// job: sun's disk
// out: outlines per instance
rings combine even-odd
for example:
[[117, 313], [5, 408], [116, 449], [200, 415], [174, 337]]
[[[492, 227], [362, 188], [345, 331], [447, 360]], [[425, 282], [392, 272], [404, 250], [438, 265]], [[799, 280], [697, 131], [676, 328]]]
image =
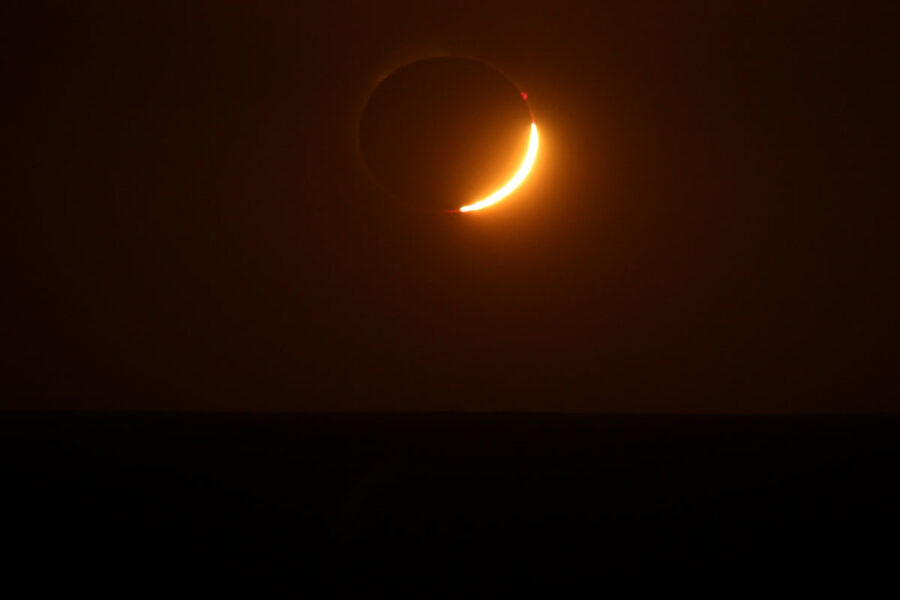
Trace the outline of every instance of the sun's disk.
[[521, 166], [514, 176], [502, 187], [483, 199], [460, 208], [459, 212], [468, 212], [480, 210], [495, 204], [503, 199], [516, 189], [527, 176], [531, 169], [536, 157], [538, 146], [538, 135], [536, 125], [532, 121], [530, 132], [529, 146], [525, 157]]

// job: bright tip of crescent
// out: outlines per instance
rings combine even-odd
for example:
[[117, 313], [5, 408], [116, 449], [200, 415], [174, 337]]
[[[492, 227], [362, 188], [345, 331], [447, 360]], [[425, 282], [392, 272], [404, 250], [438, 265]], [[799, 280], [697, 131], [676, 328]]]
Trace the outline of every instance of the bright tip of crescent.
[[477, 211], [486, 208], [499, 202], [515, 190], [527, 176], [531, 169], [536, 157], [538, 146], [538, 135], [536, 126], [533, 121], [531, 125], [529, 143], [526, 155], [520, 167], [513, 177], [502, 187], [483, 199], [460, 208], [458, 212], [468, 212]]

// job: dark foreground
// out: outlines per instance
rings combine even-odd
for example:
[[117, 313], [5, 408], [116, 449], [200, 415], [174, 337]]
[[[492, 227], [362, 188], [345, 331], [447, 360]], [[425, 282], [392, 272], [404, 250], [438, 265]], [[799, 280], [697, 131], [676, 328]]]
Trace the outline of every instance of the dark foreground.
[[10, 524], [45, 542], [69, 535], [111, 536], [126, 542], [162, 535], [175, 544], [207, 536], [281, 538], [299, 546], [462, 542], [482, 549], [511, 543], [525, 548], [536, 541], [579, 542], [607, 552], [682, 551], [703, 546], [741, 550], [763, 546], [790, 552], [839, 544], [842, 552], [870, 547], [894, 536], [892, 518], [900, 499], [896, 480], [900, 455], [900, 420], [896, 417], [662, 417], [530, 415], [366, 414], [347, 415], [113, 413], [14, 414], [0, 416], [5, 509]]

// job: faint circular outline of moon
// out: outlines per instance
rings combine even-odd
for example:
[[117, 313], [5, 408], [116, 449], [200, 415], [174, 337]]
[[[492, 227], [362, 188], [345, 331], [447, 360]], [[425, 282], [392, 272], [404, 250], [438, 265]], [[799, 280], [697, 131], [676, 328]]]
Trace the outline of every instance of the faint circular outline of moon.
[[[539, 144], [539, 135], [533, 113], [527, 100], [528, 93], [520, 91], [521, 98], [525, 103], [531, 119], [528, 145], [525, 155], [516, 172], [504, 185], [487, 195], [455, 209], [445, 209], [440, 212], [456, 214], [471, 213], [480, 211], [500, 203], [513, 193], [524, 181], [530, 173], [536, 160]], [[388, 74], [379, 78], [375, 86], [369, 91], [365, 104], [381, 83], [396, 71], [410, 64], [431, 58], [439, 58], [445, 56], [458, 56], [456, 55], [433, 56], [422, 57], [392, 69]], [[459, 57], [480, 62], [485, 62], [476, 58], [459, 56]], [[508, 80], [505, 74], [491, 66], [497, 73]], [[371, 171], [367, 170], [372, 177]]]

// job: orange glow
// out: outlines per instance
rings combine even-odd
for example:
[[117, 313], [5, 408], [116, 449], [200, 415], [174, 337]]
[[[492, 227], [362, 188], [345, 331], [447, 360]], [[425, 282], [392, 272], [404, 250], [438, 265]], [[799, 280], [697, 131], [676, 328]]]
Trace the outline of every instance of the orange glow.
[[483, 199], [460, 208], [459, 212], [468, 212], [480, 210], [490, 206], [502, 200], [516, 189], [526, 177], [531, 169], [536, 157], [538, 146], [538, 135], [536, 125], [532, 122], [531, 127], [529, 144], [527, 152], [522, 164], [519, 169], [509, 182], [499, 189]]

